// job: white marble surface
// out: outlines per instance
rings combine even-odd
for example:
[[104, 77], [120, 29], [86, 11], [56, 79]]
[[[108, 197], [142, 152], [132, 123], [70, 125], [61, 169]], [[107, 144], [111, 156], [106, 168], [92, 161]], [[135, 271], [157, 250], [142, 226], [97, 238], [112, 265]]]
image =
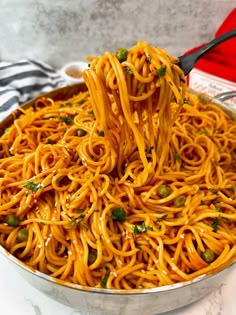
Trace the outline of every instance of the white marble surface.
[[[63, 305], [47, 297], [27, 283], [16, 271], [13, 266], [4, 257], [0, 256], [0, 315], [50, 315], [54, 314], [59, 315], [94, 315], [90, 313], [80, 313], [80, 312]], [[236, 315], [236, 300], [235, 296], [236, 288], [236, 266], [225, 280], [223, 285], [217, 290], [208, 296], [188, 306], [172, 312], [164, 313], [163, 315]]]

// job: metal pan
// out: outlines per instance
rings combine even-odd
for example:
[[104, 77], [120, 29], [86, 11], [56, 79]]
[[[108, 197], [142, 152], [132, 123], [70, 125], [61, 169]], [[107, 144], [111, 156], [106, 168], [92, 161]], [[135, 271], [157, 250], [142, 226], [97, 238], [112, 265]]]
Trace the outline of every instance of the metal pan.
[[[112, 313], [114, 315], [132, 315], [143, 314], [147, 315], [158, 314], [179, 308], [200, 299], [219, 287], [235, 265], [235, 260], [231, 260], [228, 264], [223, 265], [210, 273], [200, 276], [191, 281], [179, 283], [151, 289], [120, 290], [94, 288], [86, 287], [69, 283], [61, 280], [55, 279], [40, 272], [33, 270], [13, 256], [0, 245], [1, 259], [6, 259], [9, 263], [14, 265], [15, 269], [33, 286], [55, 300], [87, 314], [96, 315], [107, 315]], [[85, 91], [86, 87], [84, 83], [79, 83], [74, 85], [68, 86], [54, 90], [43, 95], [56, 100], [66, 100], [81, 91]], [[202, 102], [213, 102], [222, 108], [236, 120], [236, 112], [229, 106], [218, 100], [211, 97], [194, 92]], [[11, 125], [15, 118], [20, 115], [20, 111], [16, 110], [0, 123], [0, 136], [5, 129]], [[35, 99], [21, 106], [26, 109], [34, 105]]]

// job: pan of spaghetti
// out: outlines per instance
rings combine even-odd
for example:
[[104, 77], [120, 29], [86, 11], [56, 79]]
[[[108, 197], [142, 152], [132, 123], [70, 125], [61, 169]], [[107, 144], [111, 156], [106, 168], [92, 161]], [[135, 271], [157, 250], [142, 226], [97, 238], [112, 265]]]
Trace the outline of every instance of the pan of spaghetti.
[[178, 67], [178, 58], [169, 56], [164, 49], [151, 46], [146, 42], [141, 41], [128, 50], [121, 48], [114, 53], [108, 52], [98, 57], [88, 57], [91, 66], [83, 72], [84, 83], [63, 87], [39, 97], [20, 107], [0, 124], [0, 245], [1, 259], [8, 259], [31, 284], [54, 299], [81, 311], [97, 314], [156, 314], [172, 310], [199, 299], [218, 287], [234, 265], [236, 257], [236, 124], [233, 111], [223, 103], [196, 93], [187, 88], [182, 70]]

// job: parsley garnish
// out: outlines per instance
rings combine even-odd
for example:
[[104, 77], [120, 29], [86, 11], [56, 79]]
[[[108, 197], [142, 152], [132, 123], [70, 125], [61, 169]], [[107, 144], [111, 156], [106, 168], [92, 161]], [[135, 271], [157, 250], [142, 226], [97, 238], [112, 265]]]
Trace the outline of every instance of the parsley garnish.
[[158, 76], [161, 77], [165, 76], [166, 72], [166, 66], [161, 66], [157, 71]]
[[145, 222], [142, 222], [141, 227], [141, 232], [143, 233], [147, 231], [147, 226], [146, 228]]
[[180, 156], [177, 152], [173, 152], [174, 156], [176, 160], [176, 161], [180, 162], [181, 161], [181, 157]]
[[140, 250], [142, 250], [142, 247], [140, 245], [136, 245], [135, 247]]
[[131, 75], [133, 73], [132, 70], [128, 67], [125, 68], [125, 69], [128, 74]]
[[77, 212], [79, 214], [84, 212], [84, 210], [79, 208], [77, 208], [76, 210], [76, 214]]
[[147, 232], [147, 230], [151, 230], [152, 232], [153, 228], [154, 227], [146, 227], [145, 222], [142, 222], [141, 225], [140, 229], [137, 225], [132, 226], [132, 229], [135, 234], [139, 234]]
[[30, 190], [33, 190], [31, 191], [36, 192], [42, 187], [41, 184], [36, 183], [32, 182], [29, 182], [23, 186]]
[[192, 105], [190, 101], [188, 99], [184, 98], [184, 103], [190, 105]]
[[131, 227], [133, 228], [132, 229], [135, 234], [140, 234], [141, 233], [137, 226], [135, 225]]
[[168, 214], [165, 214], [163, 215], [159, 218], [155, 221], [157, 222], [160, 222], [168, 217]]
[[146, 58], [147, 61], [151, 61], [151, 59], [152, 59], [150, 55], [147, 55]]
[[220, 219], [221, 218], [218, 217], [214, 218], [214, 219], [212, 224], [213, 232], [217, 232], [218, 230], [218, 226]]
[[207, 189], [210, 191], [208, 192], [211, 192], [213, 194], [218, 194], [218, 191], [212, 188]]
[[124, 209], [119, 207], [120, 208], [115, 208], [112, 212], [111, 217], [114, 221], [125, 222], [126, 220], [126, 216], [127, 216], [125, 211]]
[[207, 130], [204, 130], [200, 131], [200, 135], [201, 134], [208, 136], [209, 136], [209, 134]]
[[215, 205], [217, 204], [217, 199], [213, 199], [215, 200], [212, 200], [212, 204]]
[[79, 106], [85, 103], [85, 100], [81, 100], [76, 103], [79, 105]]
[[99, 134], [100, 137], [104, 137], [105, 134], [104, 131], [100, 131]]
[[68, 117], [63, 117], [61, 116], [59, 117], [62, 122], [63, 120], [66, 124], [70, 124], [72, 122], [72, 118]]
[[107, 274], [106, 274], [101, 281], [100, 284], [103, 288], [107, 286], [106, 285], [109, 275]]

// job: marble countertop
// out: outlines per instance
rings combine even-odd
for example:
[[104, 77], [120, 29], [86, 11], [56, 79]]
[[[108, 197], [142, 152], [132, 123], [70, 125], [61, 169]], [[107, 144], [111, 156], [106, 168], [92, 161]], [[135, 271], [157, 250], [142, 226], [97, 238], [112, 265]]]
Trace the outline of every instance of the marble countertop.
[[[69, 307], [63, 305], [49, 298], [34, 288], [29, 284], [24, 279], [5, 258], [0, 256], [0, 292], [1, 314], [8, 315], [50, 315], [54, 314], [59, 315], [94, 315], [87, 313], [82, 313]], [[235, 315], [236, 303], [235, 293], [236, 291], [236, 268], [234, 268], [221, 286], [211, 294], [200, 300], [188, 306], [172, 312], [165, 313], [162, 315]]]

